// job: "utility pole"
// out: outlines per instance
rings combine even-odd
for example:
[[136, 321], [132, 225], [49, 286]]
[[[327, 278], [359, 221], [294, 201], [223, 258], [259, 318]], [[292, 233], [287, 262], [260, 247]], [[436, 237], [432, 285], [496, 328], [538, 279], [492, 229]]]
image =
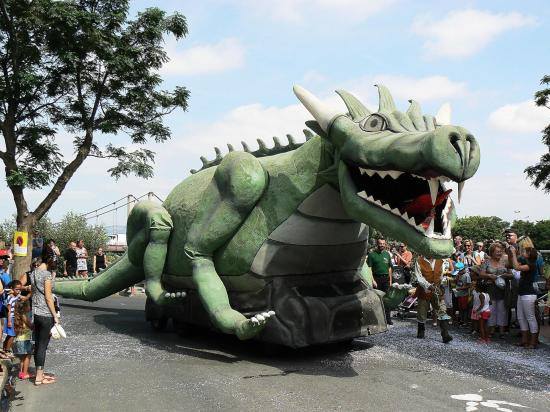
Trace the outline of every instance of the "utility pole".
[[129, 216], [135, 204], [135, 198], [133, 195], [129, 194], [127, 197], [127, 216]]

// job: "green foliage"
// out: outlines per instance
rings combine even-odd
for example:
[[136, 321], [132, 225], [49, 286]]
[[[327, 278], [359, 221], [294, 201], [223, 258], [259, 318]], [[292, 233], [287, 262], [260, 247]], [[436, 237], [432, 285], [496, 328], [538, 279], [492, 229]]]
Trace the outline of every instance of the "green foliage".
[[[35, 230], [38, 232], [39, 236], [46, 240], [53, 239], [62, 251], [65, 249], [70, 241], [83, 240], [91, 256], [100, 247], [105, 247], [109, 237], [106, 232], [105, 227], [89, 225], [86, 219], [75, 213], [69, 211], [59, 223], [52, 223], [50, 219], [46, 216], [41, 219], [35, 226]], [[0, 240], [12, 242], [14, 232], [16, 229], [15, 218], [4, 220], [0, 225]]]
[[531, 232], [530, 236], [533, 241], [536, 248], [540, 250], [550, 250], [550, 220], [542, 220], [537, 222], [532, 233]]
[[484, 217], [486, 216], [469, 216], [467, 217], [457, 219], [457, 221], [453, 231], [453, 235], [459, 235], [464, 239], [471, 239], [475, 241], [484, 241], [494, 239], [499, 239], [503, 238], [503, 230], [509, 227], [509, 223], [496, 216]]
[[39, 233], [46, 239], [54, 239], [60, 250], [64, 250], [68, 245], [70, 241], [83, 240], [90, 256], [100, 247], [104, 247], [108, 239], [108, 236], [103, 226], [90, 226], [85, 218], [72, 212], [68, 212], [60, 222], [52, 226], [52, 231]]
[[[89, 156], [114, 159], [117, 164], [107, 171], [115, 178], [132, 174], [145, 178], [153, 176], [154, 153], [143, 146], [149, 141], [164, 142], [170, 137], [170, 130], [162, 120], [177, 107], [186, 111], [189, 91], [180, 86], [164, 91], [159, 71], [168, 58], [164, 48], [164, 35], [173, 35], [177, 40], [188, 34], [185, 16], [177, 13], [170, 15], [157, 8], [146, 9], [129, 19], [129, 0], [90, 0], [68, 1], [46, 0], [1, 0], [0, 7], [0, 116], [1, 132], [4, 138], [0, 158], [4, 163], [7, 182], [16, 203], [20, 221], [27, 220], [31, 225], [42, 218], [58, 198], [75, 172]], [[53, 183], [53, 187], [34, 212], [28, 212], [22, 188], [43, 188]], [[57, 142], [61, 137], [71, 139], [74, 147], [74, 157], [65, 159]], [[126, 135], [126, 145], [118, 134]]]
[[[550, 123], [543, 131], [542, 141], [548, 148], [548, 152], [543, 154], [538, 163], [525, 169], [525, 172], [536, 188], [542, 187], [546, 193], [550, 193]], [[550, 100], [550, 87], [547, 87], [535, 93], [535, 102], [537, 106], [543, 106], [550, 109], [549, 98]], [[541, 85], [545, 85], [550, 86], [550, 75], [545, 75], [541, 80]]]

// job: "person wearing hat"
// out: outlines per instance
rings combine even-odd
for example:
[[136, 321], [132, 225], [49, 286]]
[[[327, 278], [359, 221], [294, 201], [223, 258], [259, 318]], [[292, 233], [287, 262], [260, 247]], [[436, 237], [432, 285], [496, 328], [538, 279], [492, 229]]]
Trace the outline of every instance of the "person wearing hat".
[[418, 299], [417, 312], [417, 319], [418, 325], [417, 338], [425, 338], [425, 323], [427, 318], [427, 314], [430, 304], [436, 312], [440, 327], [443, 343], [448, 343], [453, 339], [450, 335], [448, 329], [450, 317], [446, 312], [446, 306], [442, 295], [441, 286], [442, 276], [444, 272], [444, 259], [435, 259], [422, 256], [419, 256], [415, 262], [414, 279], [418, 286], [416, 290], [416, 295]]
[[453, 276], [455, 279], [456, 286], [454, 290], [454, 295], [456, 299], [457, 303], [457, 307], [459, 312], [459, 325], [463, 325], [467, 323], [468, 315], [468, 311], [469, 295], [471, 284], [471, 278], [468, 272], [466, 266], [461, 262], [455, 263], [455, 269], [453, 272]]

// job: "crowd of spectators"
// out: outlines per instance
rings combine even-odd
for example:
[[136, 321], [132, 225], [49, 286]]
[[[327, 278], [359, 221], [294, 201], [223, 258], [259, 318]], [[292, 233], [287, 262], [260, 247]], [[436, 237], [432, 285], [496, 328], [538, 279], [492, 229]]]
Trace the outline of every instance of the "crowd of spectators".
[[[475, 241], [458, 236], [454, 238], [454, 253], [447, 259], [443, 259], [441, 287], [441, 298], [444, 302], [452, 324], [457, 328], [463, 328], [473, 335], [478, 336], [481, 343], [488, 343], [493, 339], [507, 340], [518, 335], [517, 328], [521, 337], [518, 345], [527, 348], [537, 347], [541, 320], [541, 314], [538, 308], [538, 300], [543, 298], [547, 292], [550, 280], [544, 278], [544, 260], [528, 237], [519, 238], [517, 233], [510, 229], [505, 232], [502, 240]], [[374, 287], [386, 291], [391, 283], [414, 283], [414, 267], [416, 258], [403, 243], [387, 243], [382, 239], [378, 239], [376, 246], [368, 255], [366, 264], [371, 267]], [[435, 310], [432, 310], [434, 327], [436, 323]], [[386, 313], [388, 324], [392, 324], [391, 317]]]
[[[108, 259], [100, 247], [90, 260], [83, 239], [76, 242], [70, 242], [63, 255], [53, 239], [46, 242], [36, 234], [32, 246], [32, 263], [29, 271], [18, 274], [14, 273], [12, 246], [8, 243], [0, 244], [0, 340], [2, 347], [0, 358], [5, 359], [19, 358], [20, 362], [19, 379], [33, 378], [35, 385], [51, 384], [56, 382], [55, 376], [44, 372], [46, 353], [54, 325], [60, 325], [59, 301], [55, 295], [55, 279], [61, 277], [88, 278], [88, 266], [90, 262], [94, 275], [107, 267]], [[33, 374], [30, 369], [30, 363], [33, 356], [35, 367]]]

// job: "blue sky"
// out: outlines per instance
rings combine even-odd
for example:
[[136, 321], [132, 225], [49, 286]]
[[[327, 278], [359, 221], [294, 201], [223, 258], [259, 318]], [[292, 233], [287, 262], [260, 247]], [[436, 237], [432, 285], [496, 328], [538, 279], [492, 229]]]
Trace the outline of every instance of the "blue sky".
[[[370, 107], [377, 108], [376, 83], [383, 83], [391, 89], [398, 107], [405, 110], [411, 98], [420, 102], [425, 113], [435, 114], [442, 103], [450, 102], [453, 108], [453, 123], [468, 128], [480, 142], [482, 154], [481, 166], [476, 176], [466, 183], [462, 204], [457, 207], [460, 215], [496, 215], [506, 219], [525, 218], [532, 220], [549, 218], [550, 196], [530, 186], [523, 173], [525, 167], [536, 162], [545, 149], [541, 142], [541, 129], [550, 122], [550, 110], [533, 107], [532, 98], [542, 76], [550, 73], [550, 54], [548, 49], [550, 8], [547, 1], [507, 1], [317, 0], [285, 0], [153, 1], [132, 1], [132, 12], [153, 6], [183, 13], [188, 18], [189, 36], [178, 43], [167, 37], [166, 46], [172, 60], [163, 70], [166, 87], [184, 85], [192, 91], [188, 113], [176, 112], [167, 119], [173, 133], [172, 140], [162, 145], [151, 145], [157, 156], [155, 177], [148, 181], [132, 178], [115, 181], [108, 176], [109, 162], [89, 158], [49, 214], [56, 221], [68, 210], [86, 212], [130, 193], [138, 195], [151, 190], [163, 197], [194, 168], [200, 167], [199, 155], [213, 156], [213, 146], [219, 146], [224, 152], [226, 141], [235, 144], [243, 140], [256, 147], [255, 139], [290, 134], [302, 139], [303, 122], [311, 118], [292, 94], [292, 84], [301, 84], [331, 105], [345, 110], [333, 91], [342, 87], [357, 95]], [[7, 197], [0, 205], [0, 217], [8, 217], [14, 210], [12, 198], [6, 188]], [[31, 208], [45, 195], [43, 191], [27, 193]], [[116, 217], [118, 225], [125, 220], [122, 209]], [[113, 214], [97, 221], [112, 224]], [[68, 155], [70, 147], [61, 142]]]

